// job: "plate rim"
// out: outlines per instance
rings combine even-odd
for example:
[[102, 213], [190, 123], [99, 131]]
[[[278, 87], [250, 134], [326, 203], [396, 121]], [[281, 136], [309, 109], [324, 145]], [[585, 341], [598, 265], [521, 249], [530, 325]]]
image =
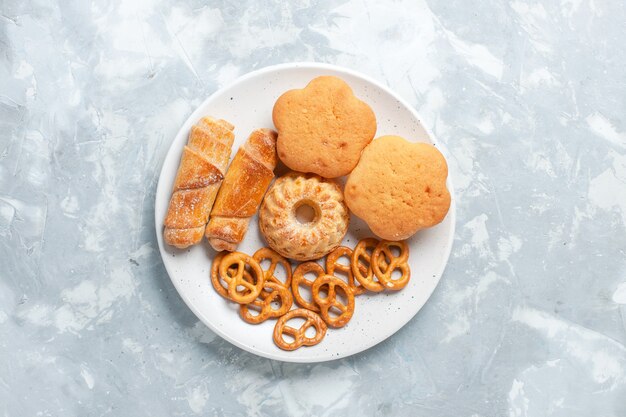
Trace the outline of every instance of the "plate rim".
[[395, 324], [387, 336], [366, 347], [356, 349], [335, 357], [319, 358], [285, 357], [270, 353], [260, 352], [253, 347], [239, 341], [222, 332], [217, 326], [213, 326], [186, 296], [174, 279], [163, 254], [164, 246], [162, 235], [162, 223], [156, 215], [157, 205], [161, 195], [160, 191], [165, 167], [165, 162], [177, 137], [182, 134], [190, 120], [196, 120], [203, 114], [201, 110], [214, 96], [239, 84], [251, 78], [267, 73], [288, 69], [302, 68], [334, 71], [356, 77], [379, 88], [396, 100], [410, 112], [419, 122], [421, 127], [426, 133], [430, 141], [447, 156], [447, 147], [443, 147], [429, 127], [422, 123], [422, 119], [416, 109], [397, 93], [388, 86], [367, 75], [355, 70], [341, 66], [327, 63], [301, 61], [299, 62], [283, 63], [271, 65], [248, 72], [225, 84], [206, 97], [187, 118], [173, 137], [169, 145], [162, 162], [154, 198], [155, 229], [160, 256], [169, 278], [184, 303], [203, 324], [220, 337], [241, 349], [258, 356], [277, 361], [295, 363], [321, 363], [346, 358], [373, 348], [391, 337], [411, 321], [430, 299], [440, 282], [449, 260], [454, 241], [456, 225], [456, 198], [449, 170], [446, 184], [451, 197], [451, 204], [446, 217], [449, 216], [450, 228], [447, 244], [444, 250], [444, 260], [436, 276], [437, 281], [428, 294], [424, 303], [404, 322], [399, 325]]

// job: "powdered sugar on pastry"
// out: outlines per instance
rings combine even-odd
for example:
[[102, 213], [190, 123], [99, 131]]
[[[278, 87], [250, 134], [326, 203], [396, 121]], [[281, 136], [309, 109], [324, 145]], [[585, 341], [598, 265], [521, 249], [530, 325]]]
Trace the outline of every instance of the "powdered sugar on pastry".
[[[338, 246], [342, 240], [347, 231], [349, 220], [349, 213], [344, 201], [342, 192], [337, 184], [313, 174], [304, 174], [292, 172], [276, 180], [268, 192], [263, 202], [259, 215], [259, 223], [262, 233], [270, 246], [281, 255], [293, 259], [302, 261], [320, 258]], [[312, 212], [312, 220], [301, 222], [297, 217], [297, 210], [303, 206], [308, 206]]]

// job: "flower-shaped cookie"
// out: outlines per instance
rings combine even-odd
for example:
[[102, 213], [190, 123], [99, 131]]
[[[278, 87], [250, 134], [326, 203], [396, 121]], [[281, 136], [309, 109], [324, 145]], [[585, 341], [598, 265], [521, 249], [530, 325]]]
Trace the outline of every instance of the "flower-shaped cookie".
[[451, 203], [451, 197], [446, 186], [448, 167], [444, 157], [433, 145], [422, 143], [414, 143], [397, 136], [384, 136], [374, 140], [364, 151], [358, 164], [349, 176], [344, 191], [346, 203], [351, 211], [366, 222], [374, 234], [384, 239], [394, 241], [407, 239], [419, 230], [436, 225], [445, 218]]
[[277, 149], [279, 158], [291, 169], [302, 172], [311, 172], [327, 178], [333, 178], [346, 175], [352, 171], [359, 160], [362, 151], [372, 140], [376, 131], [376, 118], [371, 108], [353, 94], [352, 89], [341, 79], [331, 76], [322, 76], [314, 79], [303, 89], [295, 89], [286, 92], [278, 98], [273, 109], [273, 120], [278, 132]]

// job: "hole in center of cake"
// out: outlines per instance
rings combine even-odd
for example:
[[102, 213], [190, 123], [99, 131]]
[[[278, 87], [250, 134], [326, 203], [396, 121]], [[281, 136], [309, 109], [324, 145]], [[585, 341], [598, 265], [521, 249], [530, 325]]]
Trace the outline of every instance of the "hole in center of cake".
[[303, 200], [295, 209], [295, 216], [300, 224], [307, 224], [315, 222], [318, 218], [318, 214], [316, 208], [309, 202]]

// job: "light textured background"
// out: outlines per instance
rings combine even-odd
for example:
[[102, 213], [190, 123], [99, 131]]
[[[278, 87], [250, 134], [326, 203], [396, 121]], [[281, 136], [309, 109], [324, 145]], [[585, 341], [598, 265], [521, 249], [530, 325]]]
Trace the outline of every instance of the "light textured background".
[[[492, 416], [626, 416], [626, 26], [625, 2], [617, 0], [510, 1], [397, 1], [351, 0], [186, 2], [150, 0], [116, 2], [0, 0], [0, 415], [9, 416], [355, 415], [487, 417]], [[160, 164], [179, 126], [204, 98], [242, 73], [271, 64], [306, 60], [335, 63], [359, 70], [388, 84], [414, 105], [448, 151], [451, 174], [457, 192], [458, 230], [450, 263], [434, 295], [417, 317], [391, 339], [357, 357], [316, 365], [284, 364], [258, 358], [223, 342], [203, 326], [181, 301], [166, 275], [155, 243], [153, 200]]]

